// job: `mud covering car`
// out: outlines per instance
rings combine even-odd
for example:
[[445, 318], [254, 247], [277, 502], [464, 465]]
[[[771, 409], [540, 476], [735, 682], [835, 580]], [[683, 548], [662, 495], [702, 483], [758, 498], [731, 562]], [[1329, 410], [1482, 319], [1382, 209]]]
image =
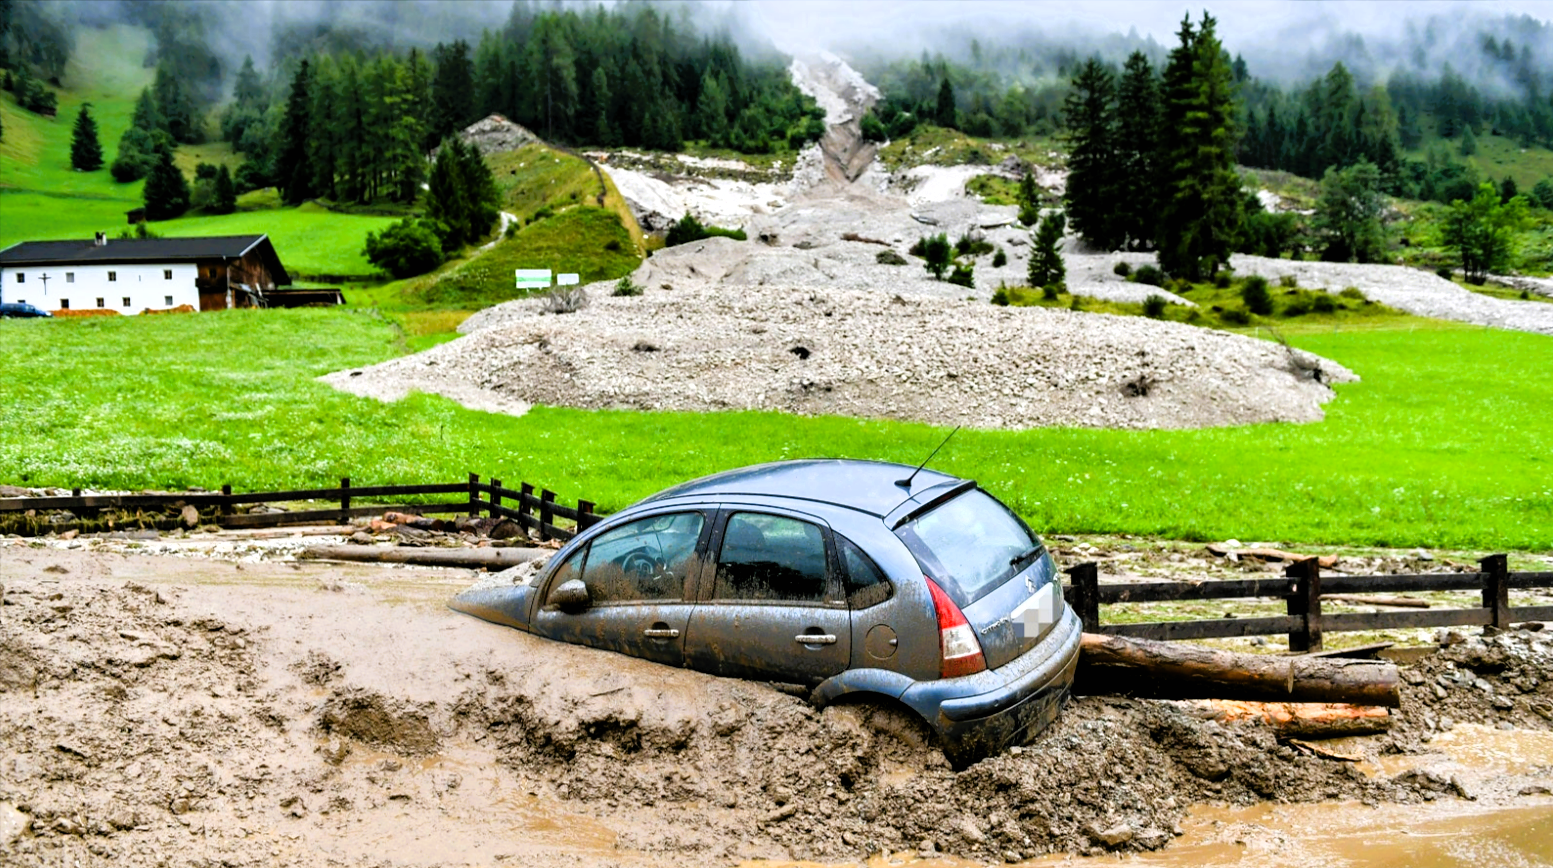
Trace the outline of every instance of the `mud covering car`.
[[862, 700], [905, 706], [935, 731], [947, 758], [958, 768], [1033, 737], [1054, 720], [1071, 687], [1082, 632], [1077, 617], [1062, 599], [1061, 583], [1046, 547], [1018, 516], [971, 480], [897, 464], [852, 460], [803, 460], [744, 467], [688, 482], [651, 496], [578, 535], [525, 584], [464, 592], [451, 602], [453, 609], [552, 639], [581, 644], [718, 675], [802, 686], [816, 705]]

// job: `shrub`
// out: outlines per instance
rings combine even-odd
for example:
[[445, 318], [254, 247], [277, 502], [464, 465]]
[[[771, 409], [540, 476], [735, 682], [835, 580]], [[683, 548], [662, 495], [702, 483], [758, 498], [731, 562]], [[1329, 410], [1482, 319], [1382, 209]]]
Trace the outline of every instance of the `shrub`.
[[1303, 296], [1299, 296], [1284, 307], [1282, 314], [1287, 317], [1296, 317], [1303, 316], [1309, 313], [1311, 309], [1311, 305], [1310, 300]]
[[1365, 294], [1355, 286], [1350, 286], [1343, 289], [1339, 294], [1341, 297], [1357, 301], [1367, 301]]
[[895, 251], [887, 249], [876, 253], [876, 261], [880, 264], [894, 266], [907, 265], [907, 260]]
[[1121, 261], [1116, 263], [1113, 269], [1113, 273], [1124, 278], [1129, 276], [1132, 270], [1130, 265], [1126, 261]]
[[407, 218], [366, 236], [365, 255], [370, 263], [398, 279], [429, 272], [444, 261], [443, 247], [435, 230], [425, 222]]
[[1006, 253], [1000, 246], [996, 251], [992, 260], [992, 267], [999, 268], [1004, 266], [1008, 263], [1008, 258]]
[[1311, 299], [1311, 306], [1314, 311], [1318, 313], [1332, 313], [1336, 311], [1338, 307], [1337, 300], [1331, 295], [1325, 292], [1321, 292]]
[[[1041, 287], [1044, 300], [1057, 300], [1062, 293], [1066, 291], [1065, 283], [1052, 283]], [[1077, 299], [1075, 296], [1075, 304]]]
[[1251, 313], [1244, 308], [1236, 307], [1232, 307], [1224, 310], [1220, 313], [1220, 317], [1224, 322], [1237, 325], [1248, 325], [1251, 321]]
[[938, 280], [942, 280], [945, 272], [951, 264], [951, 247], [946, 234], [941, 233], [934, 236], [927, 237], [922, 243], [923, 253], [921, 254], [925, 260], [924, 268]]
[[551, 313], [560, 314], [575, 312], [588, 306], [589, 298], [585, 290], [580, 285], [571, 287], [556, 287], [550, 290], [545, 297], [544, 310]]
[[1241, 288], [1240, 293], [1241, 298], [1245, 305], [1247, 310], [1258, 315], [1269, 315], [1273, 309], [1273, 303], [1268, 288], [1267, 281], [1259, 276], [1253, 276], [1246, 279]]
[[1163, 272], [1155, 266], [1146, 264], [1136, 269], [1133, 273], [1132, 277], [1135, 282], [1158, 287], [1163, 287], [1165, 278]]
[[1298, 284], [1297, 278], [1293, 275], [1284, 275], [1279, 278], [1280, 286], [1286, 288], [1296, 288]]
[[994, 246], [983, 238], [970, 232], [968, 232], [955, 241], [954, 248], [955, 256], [974, 256], [993, 252]]
[[974, 263], [963, 263], [956, 261], [948, 278], [948, 282], [968, 288], [974, 288]]
[[1175, 294], [1184, 294], [1188, 292], [1192, 289], [1192, 284], [1184, 278], [1174, 278], [1166, 281], [1164, 288]]
[[1454, 270], [1449, 266], [1443, 266], [1435, 270], [1437, 275], [1437, 276], [1446, 280], [1452, 280], [1454, 276]]
[[1070, 300], [1069, 309], [1073, 311], [1082, 311], [1083, 307], [1082, 296], [1073, 295]]
[[641, 296], [644, 291], [644, 287], [633, 282], [629, 275], [621, 277], [616, 284], [614, 289], [612, 295], [618, 297], [628, 297]]
[[1213, 281], [1215, 288], [1228, 289], [1232, 284], [1232, 276], [1223, 270], [1214, 275]]
[[927, 236], [921, 237], [908, 248], [908, 254], [919, 257], [925, 257], [926, 253]]
[[1155, 319], [1159, 319], [1163, 318], [1168, 302], [1163, 296], [1156, 294], [1151, 294], [1143, 301], [1143, 311], [1146, 317]]
[[992, 304], [1000, 306], [1008, 306], [1011, 302], [1010, 295], [1006, 287], [1000, 286], [994, 293], [991, 299]]

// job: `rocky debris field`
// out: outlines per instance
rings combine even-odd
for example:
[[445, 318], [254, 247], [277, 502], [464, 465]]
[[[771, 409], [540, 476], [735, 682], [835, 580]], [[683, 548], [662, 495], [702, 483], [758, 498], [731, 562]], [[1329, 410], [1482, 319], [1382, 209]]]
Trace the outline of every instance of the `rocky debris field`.
[[[412, 388], [462, 400], [470, 394], [491, 394], [491, 408], [531, 403], [591, 408], [662, 410], [762, 409], [1000, 428], [1058, 425], [1131, 428], [1186, 427], [1319, 419], [1332, 383], [1354, 379], [1350, 372], [1333, 362], [1268, 342], [1176, 324], [1037, 308], [1004, 308], [969, 302], [817, 288], [773, 288], [739, 293], [720, 288], [650, 288], [643, 297], [603, 297], [597, 285], [592, 303], [574, 314], [547, 314], [542, 300], [517, 301], [481, 312], [466, 323], [467, 336], [413, 356], [322, 378], [352, 393], [392, 399]], [[741, 243], [711, 238], [690, 246], [709, 249]]]
[[1479, 779], [1428, 753], [1428, 735], [1469, 723], [1547, 730], [1553, 639], [1545, 632], [1466, 640], [1410, 670], [1395, 731], [1347, 746], [1374, 761], [1403, 750], [1413, 756], [1407, 770], [1392, 775], [1297, 751], [1257, 724], [1220, 724], [1192, 704], [1099, 698], [1074, 699], [1054, 727], [1031, 744], [954, 773], [914, 723], [887, 709], [833, 708], [818, 713], [801, 699], [760, 684], [720, 679], [535, 638], [450, 612], [440, 604], [471, 579], [465, 572], [289, 564], [229, 564], [12, 546], [0, 550], [0, 741], [0, 861], [16, 865], [381, 865], [388, 852], [396, 865], [569, 864], [722, 865], [750, 857], [852, 861], [881, 851], [952, 855], [990, 864], [1048, 853], [1152, 850], [1168, 845], [1192, 802], [1475, 799], [1495, 804], [1547, 789], [1549, 768]]

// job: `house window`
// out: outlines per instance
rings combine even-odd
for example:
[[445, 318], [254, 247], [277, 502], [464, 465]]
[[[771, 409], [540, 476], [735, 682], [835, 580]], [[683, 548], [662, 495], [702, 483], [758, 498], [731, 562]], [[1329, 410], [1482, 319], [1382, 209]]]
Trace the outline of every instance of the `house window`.
[[100, 309], [105, 308], [105, 299], [100, 297], [96, 299], [96, 306]]
[[107, 278], [109, 282], [116, 282], [116, 271], [107, 271]]
[[122, 307], [126, 309], [131, 308], [131, 301], [130, 297], [122, 297]]
[[22, 272], [17, 272], [16, 277], [16, 282], [19, 284], [25, 282], [25, 274]]
[[65, 275], [65, 282], [68, 284], [73, 284], [75, 276], [73, 272], [67, 272]]
[[171, 307], [173, 304], [173, 296], [169, 295], [164, 297], [166, 306]]
[[61, 310], [70, 310], [70, 303], [68, 299], [61, 299]]
[[173, 280], [173, 271], [170, 269], [164, 269], [164, 280]]

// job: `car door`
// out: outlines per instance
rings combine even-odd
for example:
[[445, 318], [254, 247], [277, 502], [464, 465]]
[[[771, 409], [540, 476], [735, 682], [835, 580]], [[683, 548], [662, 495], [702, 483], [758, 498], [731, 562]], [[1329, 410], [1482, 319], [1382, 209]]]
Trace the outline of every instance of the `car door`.
[[851, 645], [850, 613], [838, 579], [835, 554], [829, 528], [811, 518], [773, 510], [729, 508], [722, 517], [712, 545], [717, 554], [710, 565], [700, 604], [691, 614], [685, 653], [690, 667], [720, 675], [813, 685], [848, 668]]
[[[551, 638], [622, 653], [672, 665], [684, 665], [684, 638], [711, 527], [710, 512], [692, 510], [655, 514], [620, 525], [599, 535], [558, 567], [547, 582], [533, 620], [534, 632]], [[585, 608], [568, 611], [550, 601], [555, 588], [572, 579], [580, 579], [588, 590], [589, 602]]]

